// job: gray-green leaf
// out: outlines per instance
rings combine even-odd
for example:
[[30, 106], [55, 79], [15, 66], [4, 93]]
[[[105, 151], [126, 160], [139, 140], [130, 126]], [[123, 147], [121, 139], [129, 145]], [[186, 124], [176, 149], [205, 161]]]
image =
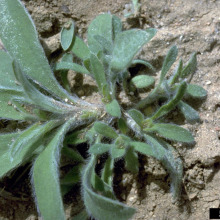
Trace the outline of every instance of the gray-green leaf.
[[70, 22], [66, 25], [70, 25], [67, 27], [63, 27], [61, 31], [61, 45], [63, 49], [64, 51], [65, 49], [65, 51], [69, 49], [73, 40], [74, 34], [74, 30], [75, 30], [74, 26], [74, 22], [72, 21], [68, 21]]
[[168, 52], [168, 54], [167, 54], [163, 63], [162, 69], [161, 72], [159, 85], [160, 84], [162, 83], [164, 79], [166, 74], [169, 70], [175, 61], [177, 57], [178, 51], [176, 46], [173, 46]]
[[83, 190], [82, 188], [83, 196], [84, 204], [85, 204], [87, 211], [91, 216], [97, 219], [113, 220], [126, 220], [131, 218], [135, 212], [135, 210], [115, 200], [110, 199], [103, 196], [93, 191], [91, 184], [91, 178], [92, 172], [96, 163], [95, 157], [91, 157], [89, 163], [86, 167], [83, 173], [82, 178]]
[[149, 129], [143, 129], [146, 131], [159, 133], [158, 134], [165, 138], [170, 140], [182, 142], [189, 143], [193, 143], [194, 141], [194, 139], [191, 133], [187, 130], [179, 126], [172, 124], [168, 124], [156, 123]]
[[25, 73], [33, 79], [37, 81], [43, 87], [47, 89], [55, 94], [59, 97], [63, 99], [70, 97], [62, 88], [58, 83], [53, 74], [42, 47], [38, 39], [38, 35], [32, 19], [23, 6], [23, 4], [18, 0], [0, 0], [0, 6], [1, 10], [0, 17], [1, 22], [0, 29], [0, 37], [5, 47], [11, 56], [11, 57], [15, 58]]
[[156, 29], [149, 29], [145, 31], [144, 30], [132, 29], [133, 30], [129, 30], [121, 32], [117, 35], [115, 39], [113, 53], [113, 57], [110, 65], [112, 69], [117, 71], [121, 71], [129, 67], [133, 58], [136, 54], [142, 47], [145, 44], [151, 40], [156, 33]]
[[33, 168], [33, 172], [32, 176], [34, 189], [34, 194], [35, 192], [38, 207], [43, 219], [48, 220], [54, 219], [57, 220], [65, 220], [65, 216], [63, 204], [61, 195], [58, 170], [59, 156], [60, 149], [65, 134], [68, 130], [71, 122], [67, 122], [62, 126], [54, 133], [54, 137], [50, 141], [43, 152], [39, 155], [34, 163]]
[[131, 81], [135, 86], [135, 87], [139, 89], [146, 88], [147, 88], [153, 85], [155, 82], [154, 78], [152, 76], [144, 75], [139, 75], [134, 77], [133, 77]]
[[118, 135], [114, 129], [106, 124], [102, 122], [95, 122], [94, 124], [94, 128], [96, 132], [104, 136], [109, 138], [114, 139], [118, 137]]
[[186, 120], [190, 123], [192, 123], [199, 122], [200, 120], [200, 118], [198, 112], [189, 105], [186, 103], [182, 101], [180, 101], [177, 106], [178, 106], [178, 107], [184, 116]]
[[108, 112], [111, 116], [120, 118], [121, 116], [121, 112], [120, 107], [116, 99], [113, 100], [113, 101], [105, 105], [105, 110], [106, 108], [107, 114]]
[[109, 151], [113, 145], [109, 144], [97, 143], [93, 145], [89, 148], [89, 152], [93, 154], [98, 155], [105, 153]]
[[206, 97], [207, 95], [207, 91], [200, 86], [192, 84], [188, 84], [186, 92], [186, 94], [192, 96], [193, 98], [197, 98], [202, 99]]

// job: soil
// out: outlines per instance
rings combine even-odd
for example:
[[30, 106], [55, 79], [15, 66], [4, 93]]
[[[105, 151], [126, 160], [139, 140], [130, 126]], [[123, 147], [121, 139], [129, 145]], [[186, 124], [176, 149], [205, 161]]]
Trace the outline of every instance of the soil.
[[[139, 58], [147, 60], [156, 67], [158, 76], [165, 54], [172, 45], [178, 45], [179, 55], [186, 62], [192, 53], [196, 51], [198, 55], [198, 69], [193, 79], [193, 83], [203, 86], [208, 92], [207, 99], [201, 103], [192, 102], [193, 106], [200, 112], [201, 123], [191, 125], [181, 122], [183, 126], [191, 130], [197, 143], [193, 146], [177, 145], [177, 150], [184, 162], [184, 172], [182, 197], [179, 203], [174, 203], [169, 189], [169, 177], [161, 164], [150, 158], [141, 158], [140, 173], [136, 176], [116, 170], [116, 175], [120, 180], [116, 185], [116, 191], [120, 199], [129, 205], [134, 207], [138, 210], [133, 219], [138, 220], [163, 220], [167, 219], [186, 220], [209, 219], [209, 208], [220, 208], [220, 96], [220, 0], [214, 0], [165, 0], [152, 1], [148, 0], [141, 0], [141, 11], [126, 19], [124, 15], [130, 6], [130, 0], [96, 0], [92, 1], [84, 0], [24, 0], [23, 2], [32, 16], [40, 36], [45, 45], [47, 56], [51, 57], [59, 51], [59, 33], [63, 25], [72, 17], [77, 28], [77, 34], [86, 40], [86, 30], [91, 20], [101, 13], [109, 12], [118, 16], [123, 20], [124, 28], [144, 28], [155, 27], [158, 31], [156, 37], [140, 51]], [[31, 194], [30, 185], [27, 178], [21, 181], [6, 177], [0, 184], [0, 220], [34, 220], [39, 219]], [[100, 98], [90, 78], [81, 79], [81, 86], [75, 84], [76, 93], [92, 102], [99, 102]], [[83, 205], [80, 199], [79, 189], [77, 186], [68, 197], [64, 198], [67, 218], [70, 219], [81, 210]], [[71, 72], [69, 77], [73, 87], [78, 76]], [[89, 84], [90, 91], [86, 90]], [[2, 123], [1, 127], [7, 126]]]

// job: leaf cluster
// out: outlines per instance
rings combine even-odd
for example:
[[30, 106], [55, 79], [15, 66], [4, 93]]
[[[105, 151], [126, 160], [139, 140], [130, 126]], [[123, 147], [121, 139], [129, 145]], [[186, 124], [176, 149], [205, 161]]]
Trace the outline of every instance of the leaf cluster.
[[[33, 190], [40, 215], [46, 220], [57, 219], [65, 219], [65, 215], [62, 197], [76, 184], [82, 182], [82, 196], [86, 210], [79, 214], [75, 219], [86, 219], [87, 215], [98, 219], [115, 219], [122, 220], [130, 219], [136, 210], [118, 201], [113, 190], [114, 167], [117, 160], [124, 160], [126, 169], [133, 173], [138, 173], [139, 169], [138, 155], [142, 154], [159, 160], [170, 175], [171, 183], [171, 191], [175, 200], [180, 198], [183, 169], [182, 161], [172, 143], [179, 142], [190, 144], [194, 142], [193, 135], [183, 127], [171, 123], [167, 123], [166, 116], [175, 109], [179, 110], [184, 116], [187, 122], [192, 123], [199, 122], [199, 113], [187, 103], [189, 98], [202, 99], [206, 97], [207, 93], [202, 87], [190, 83], [192, 77], [196, 70], [196, 54], [193, 54], [186, 65], [180, 60], [176, 69], [170, 77], [166, 77], [177, 57], [177, 46], [172, 46], [164, 60], [158, 83], [154, 87], [155, 81], [152, 76], [145, 74], [130, 77], [129, 69], [132, 65], [141, 64], [154, 71], [151, 63], [135, 58], [142, 47], [152, 39], [156, 33], [155, 29], [140, 30], [140, 29], [123, 30], [121, 21], [117, 16], [109, 14], [103, 14], [96, 17], [89, 26], [87, 36], [88, 46], [75, 32], [74, 22], [70, 21], [61, 31], [61, 45], [64, 51], [61, 59], [51, 68], [37, 37], [37, 32], [30, 17], [19, 0], [0, 0], [1, 14], [0, 36], [6, 51], [0, 50], [0, 118], [6, 120], [25, 121], [30, 125], [20, 131], [0, 134], [0, 177], [5, 176], [18, 167], [27, 163], [32, 163], [31, 180]], [[69, 70], [92, 77], [96, 83], [102, 99], [102, 105], [91, 104], [72, 94], [68, 83], [67, 76]], [[131, 91], [146, 88], [153, 88], [147, 97], [134, 104], [131, 109], [123, 109], [121, 103], [117, 97], [118, 86], [128, 94]], [[65, 166], [60, 161], [61, 156], [68, 158], [71, 168], [61, 179], [59, 175], [60, 167]], [[87, 143], [89, 147], [87, 158], [75, 147], [82, 143]], [[96, 166], [101, 155], [106, 156], [101, 173], [96, 173]], [[60, 74], [63, 87], [62, 88], [52, 73]]]

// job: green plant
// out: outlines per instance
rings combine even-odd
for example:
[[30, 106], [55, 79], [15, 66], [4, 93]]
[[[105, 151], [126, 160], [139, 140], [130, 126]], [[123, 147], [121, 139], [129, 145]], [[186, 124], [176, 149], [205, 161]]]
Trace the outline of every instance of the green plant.
[[[202, 99], [206, 96], [206, 90], [196, 85], [189, 83], [196, 69], [196, 54], [193, 55], [185, 67], [181, 60], [173, 75], [167, 79], [166, 75], [177, 58], [177, 47], [172, 47], [165, 58], [162, 68], [159, 82], [146, 98], [133, 105], [132, 109], [124, 110], [117, 98], [117, 87], [122, 87], [127, 94], [132, 89], [149, 88], [154, 85], [154, 78], [147, 75], [139, 75], [130, 79], [129, 67], [138, 63], [145, 65], [149, 68], [153, 69], [150, 63], [134, 58], [143, 45], [150, 41], [156, 33], [155, 29], [142, 30], [136, 29], [122, 31], [122, 23], [118, 17], [108, 14], [99, 15], [93, 20], [88, 29], [88, 46], [74, 32], [74, 25], [72, 21], [61, 31], [61, 44], [65, 52], [61, 60], [53, 66], [53, 70], [60, 74], [63, 88], [59, 85], [53, 74], [37, 37], [37, 33], [30, 17], [19, 0], [0, 0], [1, 15], [0, 37], [6, 50], [0, 50], [0, 74], [1, 78], [0, 89], [0, 118], [25, 122], [29, 125], [24, 130], [0, 135], [1, 144], [0, 149], [0, 177], [4, 176], [16, 168], [26, 163], [32, 163], [31, 180], [36, 201], [39, 212], [45, 220], [57, 219], [58, 220], [65, 219], [62, 197], [75, 184], [81, 181], [82, 185], [82, 194], [86, 211], [79, 215], [78, 219], [85, 219], [88, 214], [97, 219], [116, 219], [121, 220], [131, 218], [136, 211], [117, 200], [113, 190], [114, 164], [115, 160], [124, 159], [127, 170], [133, 173], [137, 173], [139, 168], [138, 159], [138, 153], [158, 159], [167, 170], [171, 178], [171, 189], [174, 199], [178, 199], [180, 195], [183, 169], [181, 160], [171, 142], [194, 143], [194, 138], [189, 131], [179, 126], [165, 122], [165, 116], [174, 109], [179, 109], [189, 123], [199, 122], [199, 115], [191, 106], [186, 103], [189, 97]], [[102, 97], [102, 105], [91, 104], [70, 93], [70, 89], [67, 78], [67, 73], [70, 69], [80, 73], [89, 75], [96, 81], [99, 93]], [[59, 178], [60, 155], [68, 157], [74, 166], [63, 178]], [[85, 159], [77, 150], [76, 145], [85, 142], [89, 144], [89, 158]], [[97, 173], [95, 169], [99, 156], [104, 154], [106, 155], [101, 174]], [[73, 57], [77, 57], [80, 62], [73, 62]]]

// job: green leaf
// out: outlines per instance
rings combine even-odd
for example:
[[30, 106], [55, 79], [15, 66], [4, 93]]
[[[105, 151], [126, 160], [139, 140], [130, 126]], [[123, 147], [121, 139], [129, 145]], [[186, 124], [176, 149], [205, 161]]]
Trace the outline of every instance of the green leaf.
[[26, 95], [22, 92], [13, 91], [7, 90], [1, 90], [0, 88], [0, 94], [1, 92], [0, 99], [0, 118], [6, 119], [19, 120], [24, 120], [28, 118], [30, 116], [31, 118], [31, 115], [21, 112], [17, 109], [16, 105], [12, 103], [12, 99], [15, 97], [22, 97]]
[[107, 83], [105, 73], [104, 67], [103, 65], [97, 57], [93, 54], [91, 54], [90, 57], [91, 66], [93, 74], [93, 76], [94, 76], [98, 86], [99, 90], [102, 91], [102, 89], [106, 84], [107, 86]]
[[48, 144], [44, 150], [37, 158], [34, 163], [33, 167], [32, 182], [33, 180], [34, 194], [35, 192], [38, 207], [43, 219], [48, 220], [54, 219], [55, 220], [65, 220], [65, 216], [63, 204], [61, 194], [60, 187], [58, 170], [59, 156], [60, 149], [65, 133], [68, 131], [71, 121], [69, 121], [62, 126], [55, 132], [53, 137]]
[[108, 14], [103, 14], [98, 16], [90, 23], [88, 30], [88, 38], [87, 36], [89, 48], [93, 53], [97, 55], [99, 51], [102, 51], [102, 47], [98, 41], [93, 37], [97, 35], [104, 37], [107, 41], [112, 42], [112, 15]]
[[161, 72], [159, 86], [162, 83], [165, 77], [165, 76], [173, 64], [176, 60], [178, 52], [178, 50], [176, 46], [175, 46], [171, 47], [171, 48], [166, 56], [164, 61], [163, 64]]
[[1, 23], [0, 28], [0, 37], [5, 47], [11, 56], [11, 57], [15, 58], [25, 73], [34, 80], [38, 82], [41, 86], [63, 99], [67, 98], [71, 98], [62, 88], [58, 83], [53, 74], [42, 47], [37, 37], [38, 35], [32, 20], [30, 16], [25, 9], [20, 1], [16, 0], [0, 0], [0, 9], [1, 7], [0, 19]]
[[139, 111], [135, 109], [132, 109], [128, 111], [128, 113], [137, 124], [141, 126], [143, 121], [144, 121], [144, 115]]
[[138, 173], [139, 169], [139, 165], [138, 156], [136, 152], [135, 153], [134, 148], [129, 146], [128, 148], [127, 146], [125, 157], [124, 155], [125, 161], [125, 166], [127, 170], [135, 174], [136, 173]]
[[109, 151], [113, 145], [111, 144], [109, 144], [97, 143], [93, 145], [89, 148], [89, 152], [93, 154], [98, 155], [105, 153]]
[[109, 197], [107, 198], [113, 199], [115, 200], [116, 198], [114, 194], [113, 190], [111, 186], [105, 182], [96, 174], [95, 169], [92, 170], [91, 180], [91, 184], [94, 190], [95, 191], [100, 193], [105, 197]]
[[20, 92], [24, 91], [19, 82], [17, 82], [12, 66], [12, 60], [9, 54], [5, 52], [2, 50], [0, 50], [0, 76], [1, 80], [0, 85], [0, 90], [6, 90], [6, 89], [10, 90], [14, 90]]
[[114, 160], [110, 157], [109, 156], [105, 163], [104, 167], [102, 171], [101, 178], [104, 182], [110, 186], [112, 190], [113, 182], [113, 174], [114, 164]]
[[181, 159], [178, 156], [174, 148], [166, 142], [156, 137], [148, 135], [145, 135], [145, 138], [148, 143], [154, 150], [155, 158], [159, 160], [167, 170], [170, 175], [171, 179], [171, 191], [173, 195], [174, 200], [179, 199], [180, 197], [182, 181], [183, 173], [183, 167]]
[[171, 87], [174, 83], [178, 82], [179, 78], [181, 75], [183, 67], [183, 63], [181, 59], [180, 60], [178, 66], [175, 72], [172, 77], [168, 80]]
[[152, 147], [148, 144], [141, 142], [136, 142], [132, 141], [130, 144], [136, 151], [147, 156], [157, 157], [158, 156], [154, 154], [156, 153], [152, 150]]
[[110, 151], [111, 158], [116, 159], [121, 158], [125, 155], [126, 151], [124, 146], [114, 145], [113, 146]]
[[118, 137], [118, 135], [114, 129], [106, 124], [102, 122], [95, 122], [94, 124], [94, 128], [96, 132], [104, 136], [104, 137], [108, 137], [109, 138], [114, 139]]
[[106, 112], [110, 114], [111, 116], [120, 118], [121, 116], [121, 112], [120, 107], [117, 100], [115, 98], [113, 101], [105, 105]]
[[81, 211], [79, 214], [78, 213], [75, 217], [74, 215], [74, 220], [87, 220], [89, 217], [87, 213], [86, 214], [86, 210]]
[[77, 184], [80, 180], [80, 173], [82, 166], [83, 165], [77, 165], [75, 166], [60, 180], [60, 184], [63, 185], [72, 185]]
[[151, 128], [145, 129], [144, 130], [148, 132], [155, 132], [162, 136], [163, 137], [170, 140], [182, 142], [189, 143], [193, 143], [194, 141], [194, 139], [191, 133], [187, 130], [183, 128], [176, 125], [171, 124], [167, 124], [155, 123]]
[[120, 131], [124, 134], [126, 134], [128, 131], [128, 127], [126, 121], [122, 118], [121, 117], [118, 121], [118, 127]]
[[71, 51], [78, 57], [83, 60], [85, 60], [89, 58], [90, 56], [90, 51], [88, 47], [82, 39], [76, 36], [75, 37], [71, 47], [70, 48]]
[[64, 146], [62, 149], [62, 154], [71, 159], [75, 162], [84, 162], [84, 158], [81, 156], [79, 152], [71, 148]]
[[112, 69], [117, 71], [121, 71], [127, 68], [128, 68], [131, 63], [133, 58], [142, 47], [145, 44], [150, 41], [155, 34], [156, 34], [156, 30], [154, 29], [149, 29], [145, 31], [143, 30], [134, 29], [130, 30], [124, 31], [118, 34], [115, 39], [113, 53], [113, 57], [110, 65]]
[[31, 126], [22, 132], [22, 133], [13, 143], [10, 148], [11, 148], [11, 159], [14, 160], [14, 158], [20, 157], [20, 155], [25, 149], [26, 148], [31, 148], [31, 146], [39, 140], [43, 138], [47, 133], [48, 132], [59, 125], [61, 123], [58, 121], [52, 120], [54, 121], [50, 121], [42, 125], [41, 123], [36, 123]]
[[197, 64], [196, 53], [193, 53], [188, 63], [183, 69], [181, 75], [182, 78], [186, 78], [187, 76], [192, 75], [195, 73], [197, 66]]
[[62, 62], [57, 63], [54, 68], [55, 71], [66, 70], [72, 70], [78, 73], [87, 74], [91, 75], [90, 74], [90, 72], [84, 67], [80, 65], [79, 64], [61, 61]]
[[119, 17], [118, 17], [114, 15], [112, 15], [112, 25], [113, 39], [115, 39], [115, 38], [122, 30], [122, 23]]
[[101, 45], [102, 49], [102, 51], [106, 54], [111, 54], [112, 52], [113, 47], [112, 42], [107, 40], [105, 37], [98, 35], [94, 35], [94, 39]]
[[178, 106], [178, 107], [184, 116], [186, 120], [190, 123], [192, 123], [199, 122], [200, 120], [200, 118], [198, 112], [186, 103], [182, 101], [180, 101], [177, 106]]
[[178, 104], [183, 97], [185, 93], [187, 86], [187, 85], [185, 81], [183, 81], [179, 86], [177, 89], [176, 93], [169, 102], [161, 106], [157, 112], [151, 117], [152, 120], [156, 120], [158, 118], [163, 116], [168, 113], [172, 110], [173, 110], [176, 105]]
[[[69, 82], [67, 77], [68, 75], [68, 70], [62, 70], [61, 72], [60, 70], [60, 75], [63, 87], [70, 93], [71, 93], [71, 90]], [[73, 54], [67, 53], [65, 53], [62, 57], [61, 62], [71, 62], [72, 64], [73, 60]]]
[[38, 143], [34, 145], [28, 147], [24, 147], [18, 155], [11, 160], [11, 154], [10, 145], [18, 138], [20, 134], [23, 134], [20, 132], [15, 132], [17, 133], [4, 134], [0, 135], [0, 140], [1, 144], [0, 149], [0, 177], [2, 177], [8, 173], [8, 172], [22, 164], [25, 164], [34, 154], [34, 150], [39, 147], [40, 147], [40, 143]]
[[50, 97], [45, 95], [35, 88], [34, 85], [32, 85], [21, 70], [19, 65], [15, 62], [13, 62], [13, 66], [15, 74], [17, 78], [22, 85], [26, 93], [32, 102], [37, 106], [38, 106], [43, 110], [55, 113], [63, 113], [71, 111], [74, 107], [65, 103], [64, 103], [57, 101]]
[[113, 220], [126, 220], [131, 218], [135, 212], [135, 210], [115, 200], [110, 199], [103, 196], [93, 191], [91, 184], [91, 178], [92, 172], [96, 163], [96, 161], [95, 157], [91, 157], [88, 164], [85, 169], [82, 176], [82, 180], [83, 188], [82, 190], [84, 203], [88, 213], [93, 217], [97, 219]]
[[66, 27], [64, 26], [61, 31], [61, 45], [63, 49], [64, 51], [65, 49], [65, 51], [69, 49], [72, 43], [74, 35], [74, 30], [75, 30], [74, 26], [74, 22], [73, 21], [69, 21], [68, 24], [65, 24], [69, 27]]
[[188, 84], [186, 92], [186, 94], [193, 97], [193, 98], [197, 98], [202, 99], [206, 97], [207, 95], [207, 91], [200, 86], [192, 84]]
[[139, 75], [134, 77], [133, 77], [131, 81], [135, 86], [135, 87], [139, 89], [146, 88], [147, 88], [153, 85], [155, 82], [154, 78], [150, 76], [146, 75]]
[[136, 59], [137, 60], [132, 60], [132, 65], [139, 64], [145, 65], [146, 67], [154, 71], [155, 71], [155, 68], [148, 62], [144, 60]]

